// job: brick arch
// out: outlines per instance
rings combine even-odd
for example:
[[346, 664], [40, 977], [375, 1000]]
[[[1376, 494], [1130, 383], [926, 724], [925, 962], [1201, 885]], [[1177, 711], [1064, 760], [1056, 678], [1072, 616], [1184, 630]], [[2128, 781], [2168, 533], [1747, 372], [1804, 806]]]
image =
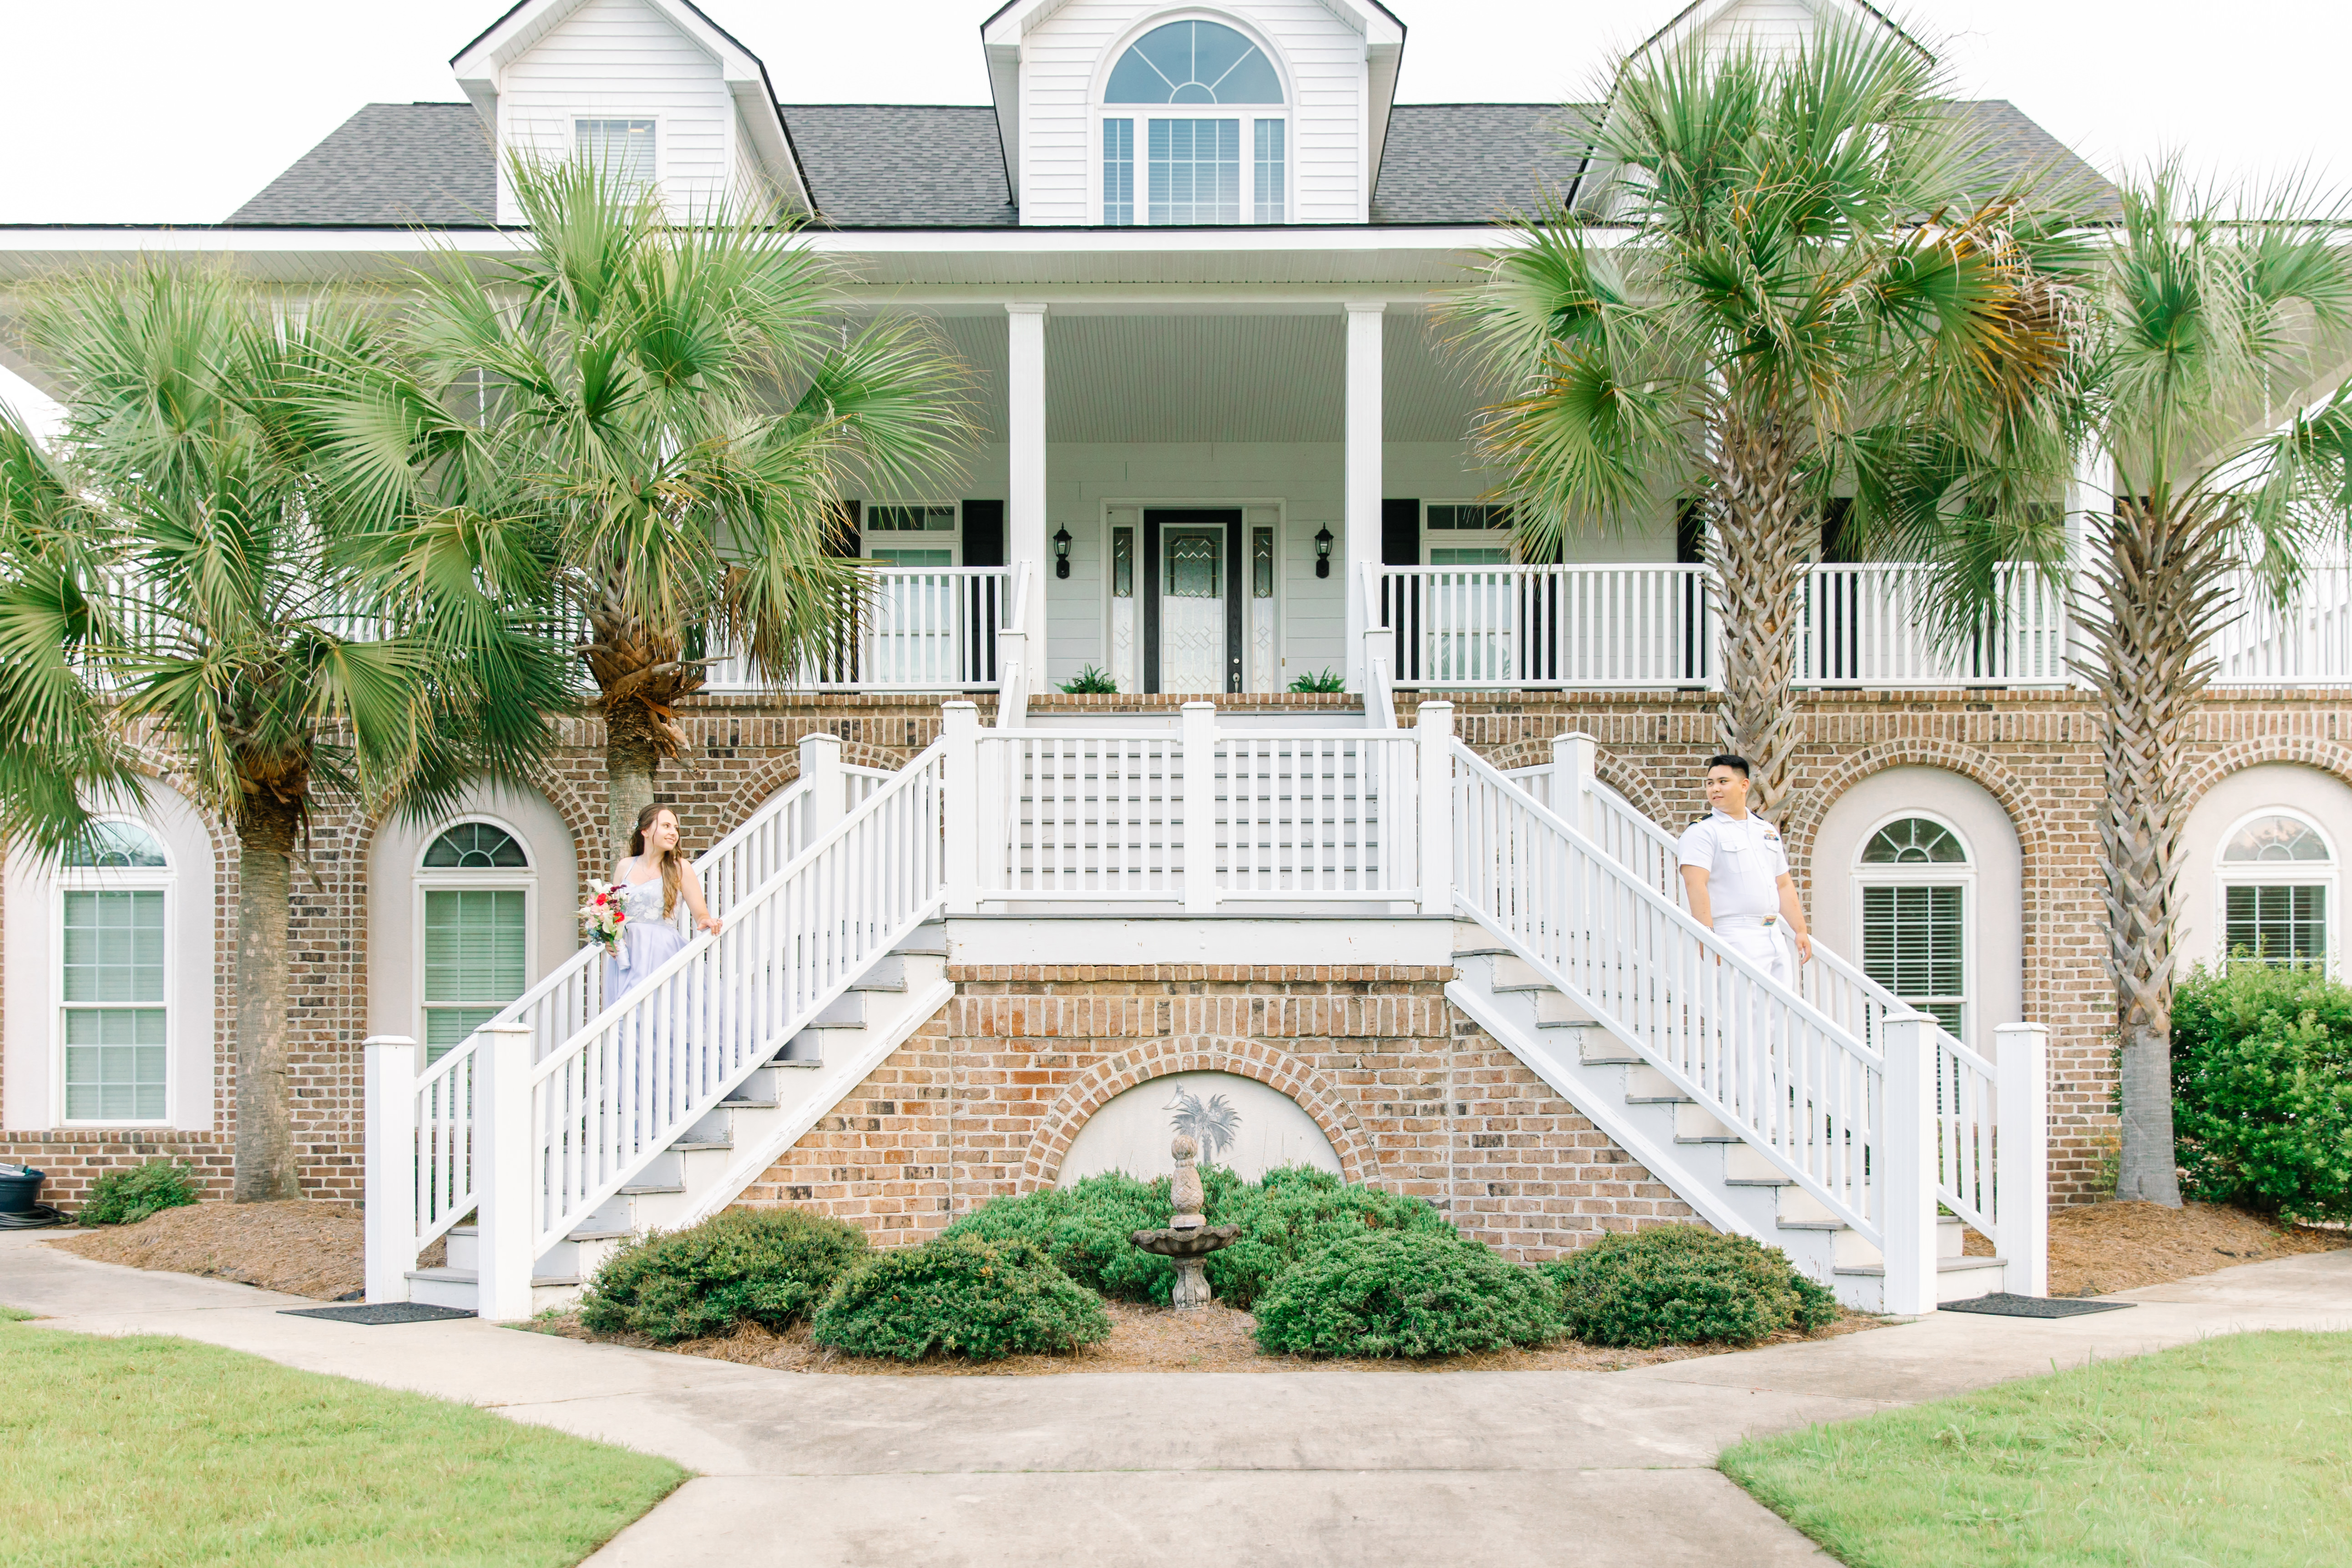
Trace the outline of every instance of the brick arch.
[[[1646, 773], [1612, 749], [1595, 744], [1595, 773], [1599, 779], [1626, 799], [1637, 811], [1673, 832], [1675, 826], [1665, 819], [1665, 799]], [[1480, 755], [1497, 771], [1548, 765], [1553, 761], [1553, 742], [1550, 736], [1513, 741]]]
[[1085, 1122], [1111, 1098], [1140, 1083], [1182, 1072], [1222, 1071], [1255, 1079], [1295, 1100], [1329, 1141], [1340, 1162], [1344, 1179], [1355, 1184], [1373, 1184], [1378, 1173], [1377, 1155], [1337, 1084], [1308, 1064], [1260, 1040], [1148, 1040], [1103, 1059], [1069, 1086], [1048, 1110], [1030, 1142], [1014, 1190], [1023, 1194], [1055, 1185], [1070, 1145]]
[[[555, 812], [572, 838], [576, 874], [585, 882], [598, 879], [604, 824], [567, 777], [543, 765], [532, 765], [519, 782], [520, 786], [539, 795]], [[352, 831], [352, 863], [359, 868], [355, 874], [363, 897], [373, 841], [391, 813], [382, 812], [362, 816]]]
[[2021, 950], [2024, 959], [2022, 999], [2028, 1016], [2047, 1016], [2056, 977], [2042, 938], [2053, 890], [2052, 833], [2047, 816], [2020, 780], [1994, 757], [1975, 748], [1944, 740], [1912, 739], [1871, 745], [1851, 755], [1819, 784], [1804, 791], [1800, 805], [1781, 825], [1792, 864], [1809, 889], [1812, 883], [1810, 858], [1818, 831], [1831, 805], [1863, 778], [1896, 766], [1927, 766], [1958, 774], [1983, 786], [2008, 817], [2019, 843], [2021, 904]]
[[2192, 806], [2225, 777], [2250, 767], [2276, 762], [2310, 766], [2352, 786], [2352, 748], [2314, 737], [2270, 736], [2235, 742], [2200, 760], [2189, 773], [2184, 792], [2186, 802]]
[[[798, 742], [803, 734], [823, 732], [821, 725], [802, 726], [784, 745], [761, 761], [718, 807], [718, 830], [722, 836], [741, 823], [766, 800], [799, 778]], [[897, 772], [911, 759], [898, 750], [864, 742], [843, 739], [842, 760], [847, 765]]]

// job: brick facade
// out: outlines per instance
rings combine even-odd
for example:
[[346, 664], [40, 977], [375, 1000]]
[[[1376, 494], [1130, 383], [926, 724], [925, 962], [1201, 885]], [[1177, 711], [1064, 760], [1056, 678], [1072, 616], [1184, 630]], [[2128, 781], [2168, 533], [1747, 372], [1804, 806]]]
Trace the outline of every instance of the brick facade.
[[919, 1241], [989, 1198], [1054, 1185], [1073, 1137], [1090, 1114], [1125, 1088], [1173, 1072], [1225, 1071], [1254, 1079], [1289, 1094], [1329, 1138], [1348, 1178], [1425, 1197], [1481, 1239], [1530, 1261], [1554, 1257], [1607, 1230], [1689, 1216], [1690, 1210], [1444, 999], [1449, 968], [1158, 966], [950, 967], [958, 995], [744, 1194], [742, 1202], [811, 1206], [852, 1221], [884, 1241]]
[[[1980, 784], [2010, 813], [2023, 857], [2025, 1016], [2051, 1026], [2053, 1190], [2055, 1202], [2093, 1197], [2113, 1122], [2111, 993], [2105, 973], [2095, 816], [2102, 784], [2093, 712], [2072, 692], [1815, 692], [1801, 702], [1794, 796], [1782, 815], [1801, 883], [1823, 813], [1843, 789], [1884, 768], [1923, 763], [1960, 773]], [[297, 871], [289, 946], [297, 1067], [296, 1127], [304, 1190], [319, 1197], [358, 1198], [362, 1151], [358, 1114], [368, 936], [363, 917], [371, 826], [346, 813], [323, 812], [313, 825], [308, 872]], [[1019, 1183], [1027, 1144], [975, 1142], [952, 1162], [933, 1121], [954, 1113], [957, 1138], [1013, 1138], [1018, 1129], [968, 1124], [942, 1074], [967, 1068], [1035, 1076], [1040, 1083], [1074, 1070], [1040, 1047], [1034, 1062], [983, 1061], [953, 1042], [1000, 1036], [941, 1024], [912, 1041], [852, 1098], [874, 1129], [838, 1128], [839, 1116], [808, 1138], [789, 1162], [801, 1179], [771, 1183], [779, 1191], [843, 1187], [823, 1202], [875, 1204], [905, 1215], [948, 1212], [937, 1205]], [[709, 844], [795, 773], [802, 734], [830, 731], [845, 741], [845, 760], [859, 765], [894, 767], [937, 737], [938, 700], [890, 695], [828, 696], [784, 703], [747, 698], [708, 699], [680, 711], [692, 749], [680, 763], [663, 768], [658, 795], [679, 811], [688, 844]], [[1694, 813], [1696, 764], [1717, 746], [1715, 710], [1706, 693], [1518, 694], [1457, 696], [1455, 722], [1465, 740], [1501, 766], [1548, 760], [1551, 736], [1572, 728], [1594, 733], [1601, 744], [1601, 776], [1648, 814], [1671, 823]], [[68, 1197], [88, 1171], [137, 1160], [140, 1149], [179, 1153], [224, 1173], [234, 1123], [234, 843], [216, 831], [215, 1131], [174, 1133], [155, 1129], [0, 1134], [0, 1158], [32, 1158], [58, 1175]], [[2351, 693], [2252, 689], [2210, 699], [2203, 707], [2196, 745], [2196, 789], [2263, 762], [2297, 762], [2352, 783]], [[1455, 1155], [1515, 1150], [1515, 1131], [1465, 1131], [1466, 1110], [1414, 1132], [1447, 1153], [1407, 1156], [1400, 1129], [1370, 1139], [1397, 1181], [1444, 1197], [1460, 1214], [1518, 1215], [1530, 1174], [1481, 1176], [1475, 1183]], [[593, 864], [601, 859], [604, 805], [601, 725], [568, 720], [539, 784]], [[1381, 1070], [1483, 1072], [1518, 1107], [1523, 1088], [1490, 1042], [1484, 1067], [1452, 1044], [1416, 1067], [1381, 1056]], [[831, 1177], [833, 1167], [803, 1156], [829, 1149], [900, 1148], [908, 1154], [889, 1179]], [[1030, 1005], [983, 988], [1013, 984], [1194, 985], [1195, 981], [974, 981], [956, 1008], [1003, 1007], [1017, 1015]], [[1255, 979], [1196, 983], [1212, 989], [1166, 993], [1166, 1005], [1250, 986], [1349, 985], [1360, 1001], [1392, 983]], [[1339, 1048], [1291, 1051], [1288, 1036], [1188, 1028], [1173, 1037], [1218, 1041], [1270, 1039], [1296, 1059], [1334, 1075]], [[1044, 696], [1032, 708], [1099, 711], [1162, 705], [1162, 700]], [[1512, 1246], [1540, 1251], [1550, 1219], [1493, 1221]], [[1221, 699], [1222, 705], [1349, 707], [1349, 699]], [[1451, 1041], [1453, 1026], [1424, 1018], [1417, 1034], [1361, 1037]], [[1436, 981], [1398, 982], [1397, 1005]], [[1399, 1129], [1420, 1100], [1388, 1100]], [[1550, 1133], [1563, 1107], [1526, 1114]], [[1427, 1103], [1437, 1108], [1471, 1103], [1439, 1088]], [[1065, 1007], [1076, 994], [1038, 992]], [[1503, 1145], [1471, 1144], [1470, 1138], [1503, 1136]]]

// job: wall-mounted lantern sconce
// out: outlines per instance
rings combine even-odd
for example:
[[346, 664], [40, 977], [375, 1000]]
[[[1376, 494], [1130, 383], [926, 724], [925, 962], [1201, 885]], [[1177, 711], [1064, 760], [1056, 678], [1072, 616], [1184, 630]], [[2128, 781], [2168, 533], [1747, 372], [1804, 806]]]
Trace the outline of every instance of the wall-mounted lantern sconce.
[[1066, 525], [1058, 529], [1053, 539], [1055, 556], [1055, 574], [1058, 579], [1067, 579], [1070, 574], [1069, 556], [1073, 539]]
[[1330, 571], [1330, 556], [1334, 539], [1327, 524], [1319, 529], [1314, 539], [1317, 552], [1316, 572], [1317, 578], [1328, 578]]

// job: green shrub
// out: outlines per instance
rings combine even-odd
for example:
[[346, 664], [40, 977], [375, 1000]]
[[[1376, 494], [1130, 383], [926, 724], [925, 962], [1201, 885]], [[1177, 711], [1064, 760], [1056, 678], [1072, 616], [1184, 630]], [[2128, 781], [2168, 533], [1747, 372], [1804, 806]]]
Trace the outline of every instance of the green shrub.
[[1061, 684], [1059, 689], [1065, 694], [1113, 694], [1117, 692], [1116, 679], [1107, 672], [1090, 664], [1074, 678]]
[[1229, 1305], [1248, 1310], [1290, 1267], [1335, 1242], [1381, 1232], [1425, 1232], [1453, 1237], [1453, 1229], [1438, 1212], [1423, 1199], [1347, 1184], [1332, 1173], [1296, 1164], [1270, 1171], [1255, 1184], [1234, 1182], [1227, 1189], [1209, 1188], [1206, 1217], [1212, 1225], [1237, 1224], [1243, 1232], [1233, 1245], [1209, 1257], [1206, 1268], [1213, 1293]]
[[1269, 1352], [1323, 1357], [1422, 1357], [1479, 1352], [1513, 1345], [1538, 1345], [1559, 1334], [1557, 1291], [1543, 1276], [1450, 1231], [1411, 1230], [1376, 1233], [1332, 1242], [1303, 1258], [1276, 1279], [1256, 1305], [1257, 1342]]
[[1810, 1333], [1835, 1322], [1838, 1310], [1832, 1292], [1793, 1269], [1784, 1254], [1750, 1239], [1685, 1224], [1605, 1236], [1595, 1245], [1540, 1267], [1560, 1289], [1563, 1319], [1570, 1334], [1590, 1344], [1646, 1348], [1665, 1344], [1711, 1342], [1752, 1343], [1791, 1325]]
[[194, 1205], [199, 1201], [194, 1168], [169, 1159], [131, 1169], [111, 1171], [98, 1178], [75, 1217], [81, 1226], [132, 1225], [165, 1209]]
[[[1171, 1261], [1135, 1247], [1129, 1238], [1135, 1230], [1166, 1226], [1171, 1216], [1170, 1181], [1143, 1182], [1123, 1173], [1113, 1172], [1088, 1177], [1071, 1186], [994, 1199], [953, 1222], [944, 1234], [992, 1241], [1016, 1240], [1033, 1244], [1072, 1280], [1104, 1296], [1135, 1301], [1169, 1300], [1175, 1272]], [[1238, 1184], [1227, 1173], [1204, 1172], [1204, 1184], [1213, 1194], [1222, 1185]]]
[[1328, 668], [1319, 672], [1300, 675], [1292, 681], [1288, 689], [1294, 693], [1338, 693], [1345, 690], [1345, 680], [1343, 676], [1335, 670]]
[[1018, 1238], [993, 1240], [967, 1234], [941, 1237], [921, 1246], [874, 1254], [845, 1276], [815, 1314], [812, 1332], [817, 1342], [856, 1354], [917, 1361], [935, 1352], [985, 1362], [1014, 1354], [1066, 1352], [1107, 1337], [1112, 1326], [1097, 1295], [1070, 1279], [1039, 1247]]
[[2176, 989], [2171, 1023], [2175, 1127], [2187, 1190], [2197, 1198], [2312, 1219], [2352, 1219], [2352, 990], [2316, 969], [2237, 961], [2217, 973], [2198, 968]]
[[839, 1220], [793, 1208], [732, 1208], [677, 1232], [656, 1232], [620, 1250], [598, 1270], [581, 1299], [581, 1321], [595, 1332], [640, 1332], [663, 1342], [724, 1334], [748, 1321], [777, 1332], [810, 1313], [867, 1249], [864, 1234]]

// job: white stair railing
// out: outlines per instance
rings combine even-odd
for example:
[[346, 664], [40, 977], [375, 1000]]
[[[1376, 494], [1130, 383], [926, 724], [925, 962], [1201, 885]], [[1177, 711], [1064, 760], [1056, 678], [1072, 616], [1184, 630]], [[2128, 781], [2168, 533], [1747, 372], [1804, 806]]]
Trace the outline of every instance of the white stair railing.
[[[368, 1287], [371, 1300], [405, 1300], [405, 1277], [419, 1254], [478, 1207], [478, 1128], [482, 1052], [493, 1031], [519, 1027], [528, 1031], [531, 1060], [541, 1060], [576, 1035], [604, 1009], [603, 949], [585, 944], [455, 1047], [430, 1062], [408, 1040], [388, 1036], [370, 1056], [366, 1127], [370, 1220]], [[891, 775], [877, 770], [843, 767], [838, 737], [818, 734], [802, 738], [800, 776], [693, 862], [709, 908], [722, 918], [803, 851], [814, 831], [857, 805]]]
[[[1885, 1050], [1890, 1019], [1916, 1017], [1923, 1058], [1933, 1052], [1926, 1082], [1935, 1102], [1937, 1202], [1990, 1239], [2038, 1294], [2046, 1277], [2044, 1131], [2046, 1035], [2039, 1025], [2001, 1026], [2000, 1055], [1989, 1059], [1815, 938], [1811, 962], [1797, 967], [1796, 989], [1809, 1005], [1873, 1049]], [[1594, 743], [1590, 736], [1570, 734], [1557, 738], [1552, 765], [1514, 771], [1510, 778], [1561, 817], [1574, 823], [1633, 879], [1680, 907], [1685, 903], [1676, 838], [1593, 774]]]
[[534, 1258], [566, 1236], [801, 1030], [866, 969], [942, 908], [945, 889], [941, 842], [943, 742], [923, 752], [724, 917], [719, 932], [701, 935], [532, 1068], [530, 1113], [530, 1257]]
[[1885, 1058], [1877, 1050], [1739, 953], [1561, 816], [1456, 741], [1454, 868], [1458, 906], [1636, 1050], [1683, 1093], [1754, 1148], [1837, 1218], [1887, 1253], [1890, 1289], [1915, 1248], [1933, 1246], [1915, 1216], [1889, 1213]]

